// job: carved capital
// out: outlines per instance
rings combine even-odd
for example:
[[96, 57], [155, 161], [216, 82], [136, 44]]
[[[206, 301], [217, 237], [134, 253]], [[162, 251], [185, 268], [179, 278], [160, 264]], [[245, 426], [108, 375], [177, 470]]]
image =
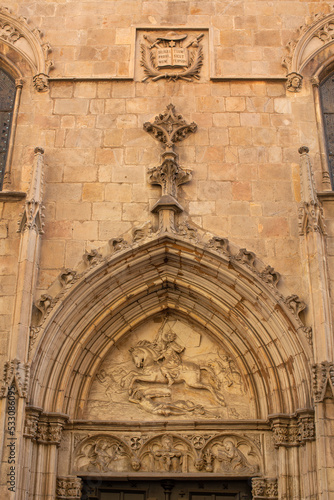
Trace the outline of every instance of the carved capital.
[[314, 364], [312, 368], [313, 372], [313, 385], [314, 399], [316, 403], [322, 402], [326, 398], [334, 398], [334, 363], [332, 362], [325, 361], [318, 364]]
[[287, 448], [295, 446], [304, 445], [307, 441], [311, 441], [315, 439], [315, 432], [314, 411], [306, 409], [307, 410], [301, 410], [292, 415], [277, 415], [269, 416], [273, 437], [275, 447], [277, 448], [282, 446]]
[[35, 439], [37, 435], [39, 417], [43, 409], [34, 407], [27, 406], [26, 409], [25, 413], [24, 436], [33, 439]]
[[82, 479], [75, 476], [69, 476], [65, 477], [57, 477], [56, 488], [56, 500], [71, 500], [80, 499], [81, 497]]
[[297, 446], [300, 444], [299, 439], [299, 432], [298, 425], [297, 421], [289, 416], [283, 415], [278, 416], [270, 418], [271, 427], [273, 434], [273, 438], [275, 447], [277, 448], [281, 446], [288, 447]]
[[44, 444], [52, 445], [53, 444], [59, 446], [61, 439], [64, 426], [68, 419], [66, 415], [51, 413], [49, 414], [41, 414], [37, 423], [37, 427], [36, 432], [34, 437], [39, 443]]
[[253, 500], [267, 499], [271, 499], [273, 500], [278, 498], [278, 484], [277, 479], [261, 478], [252, 478], [252, 490]]
[[29, 364], [23, 363], [16, 359], [9, 361], [5, 362], [4, 366], [2, 382], [0, 388], [0, 398], [3, 398], [7, 396], [8, 390], [9, 387], [14, 384], [17, 389], [19, 397], [23, 398], [27, 397], [29, 383], [30, 369]]

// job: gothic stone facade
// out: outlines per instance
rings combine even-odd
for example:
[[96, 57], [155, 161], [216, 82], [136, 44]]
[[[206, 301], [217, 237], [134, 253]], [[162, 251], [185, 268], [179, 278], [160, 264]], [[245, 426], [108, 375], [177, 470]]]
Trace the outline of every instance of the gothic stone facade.
[[1, 459], [0, 497], [14, 500], [107, 498], [113, 481], [126, 483], [128, 476], [144, 488], [161, 479], [166, 500], [173, 499], [177, 486], [201, 480], [209, 491], [226, 491], [230, 498], [328, 500], [334, 496], [333, 446], [334, 422], [333, 292], [334, 266], [334, 197], [331, 185], [331, 108], [325, 120], [321, 108], [321, 86], [334, 70], [334, 12], [329, 1], [118, 0], [81, 2], [53, 0], [4, 2], [0, 12], [0, 68], [14, 84], [10, 134], [4, 125], [1, 140], [6, 162], [0, 201], [0, 265]]

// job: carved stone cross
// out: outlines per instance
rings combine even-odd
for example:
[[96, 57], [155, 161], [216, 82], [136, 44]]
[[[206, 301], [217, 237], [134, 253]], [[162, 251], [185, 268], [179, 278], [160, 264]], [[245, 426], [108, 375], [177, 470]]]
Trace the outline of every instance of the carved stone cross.
[[197, 125], [193, 122], [188, 125], [181, 115], [175, 113], [175, 107], [170, 103], [164, 112], [158, 115], [155, 119], [153, 123], [149, 122], [144, 123], [144, 129], [157, 140], [165, 145], [165, 151], [161, 156], [161, 164], [148, 170], [149, 180], [150, 183], [160, 185], [162, 189], [162, 196], [152, 209], [152, 213], [158, 213], [159, 217], [159, 230], [163, 232], [176, 232], [175, 225], [175, 214], [184, 211], [177, 199], [177, 187], [191, 180], [192, 177], [190, 169], [183, 169], [178, 162], [178, 156], [173, 150], [175, 143], [182, 141], [187, 138], [189, 134], [196, 131]]

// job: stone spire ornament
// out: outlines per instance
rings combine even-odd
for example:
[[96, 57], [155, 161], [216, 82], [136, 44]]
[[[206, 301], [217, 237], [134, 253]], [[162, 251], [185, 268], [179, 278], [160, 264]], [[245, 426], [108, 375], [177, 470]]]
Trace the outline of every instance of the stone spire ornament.
[[178, 162], [178, 156], [174, 151], [174, 147], [175, 143], [180, 142], [187, 138], [189, 135], [197, 130], [197, 125], [193, 122], [188, 125], [181, 115], [175, 113], [175, 108], [173, 104], [169, 104], [164, 112], [155, 117], [154, 123], [148, 122], [144, 123], [144, 130], [148, 132], [153, 137], [164, 144], [165, 150], [161, 155], [161, 164], [148, 170], [149, 182], [155, 185], [160, 185], [162, 189], [162, 195], [154, 206], [151, 211], [159, 215], [159, 232], [176, 232], [175, 225], [175, 214], [180, 213], [184, 210], [177, 199], [177, 187], [191, 180], [191, 170], [182, 168]]

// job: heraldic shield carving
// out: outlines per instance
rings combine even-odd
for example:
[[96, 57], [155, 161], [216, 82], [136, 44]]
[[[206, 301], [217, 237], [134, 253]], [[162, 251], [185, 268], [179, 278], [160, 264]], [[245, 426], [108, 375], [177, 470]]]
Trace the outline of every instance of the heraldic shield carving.
[[247, 385], [239, 366], [229, 352], [200, 330], [176, 318], [167, 317], [159, 325], [153, 320], [147, 322], [127, 337], [117, 342], [105, 359], [94, 377], [84, 413], [84, 419], [123, 421], [128, 420], [191, 420], [224, 419], [235, 420], [249, 418], [254, 415], [254, 406], [247, 389]]
[[200, 72], [203, 64], [203, 48], [200, 41], [204, 38], [204, 33], [192, 32], [191, 34], [179, 31], [169, 31], [165, 32], [146, 33], [142, 35], [141, 48], [141, 65], [144, 70], [145, 76], [142, 81], [150, 80], [157, 81], [164, 78], [170, 81], [182, 80], [187, 81], [199, 80], [200, 76]]

